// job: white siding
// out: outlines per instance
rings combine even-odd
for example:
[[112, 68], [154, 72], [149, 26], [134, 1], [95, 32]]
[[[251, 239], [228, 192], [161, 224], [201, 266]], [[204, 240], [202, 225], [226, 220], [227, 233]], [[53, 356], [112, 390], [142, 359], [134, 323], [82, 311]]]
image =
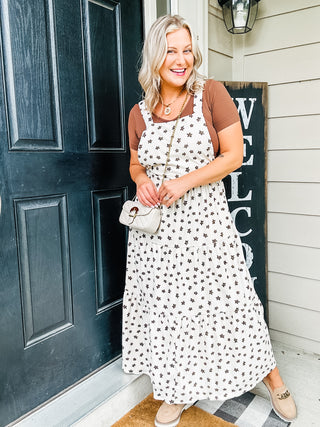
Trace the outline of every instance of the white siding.
[[315, 131], [315, 129], [320, 129], [320, 115], [312, 115], [308, 116], [304, 115], [293, 117], [282, 117], [269, 119], [268, 124], [268, 146], [270, 150], [285, 150], [289, 149], [296, 150], [315, 149], [319, 148], [319, 132]]
[[302, 308], [271, 301], [269, 302], [270, 318], [270, 325], [271, 329], [278, 330], [293, 335], [302, 336], [305, 338], [318, 342], [320, 341], [320, 329], [313, 326], [320, 324], [320, 311], [307, 310]]
[[[268, 201], [268, 290], [270, 329], [271, 338], [300, 347], [307, 351], [320, 352], [320, 233], [320, 38], [319, 26], [320, 16], [320, 0], [271, 0], [260, 2], [258, 17], [253, 30], [246, 35], [232, 36], [224, 30], [225, 41], [221, 40], [222, 34], [218, 34], [219, 7], [216, 0], [209, 0], [209, 73], [221, 80], [229, 80], [231, 58], [232, 80], [241, 81], [265, 81], [269, 83], [268, 126]], [[210, 63], [210, 52], [217, 51], [225, 57], [214, 56]]]
[[312, 80], [319, 77], [320, 61], [320, 42], [308, 45], [300, 46], [294, 46], [290, 48], [269, 51], [251, 55], [247, 55], [244, 59], [244, 67], [247, 75], [251, 81], [255, 81], [258, 74], [263, 81], [268, 81], [269, 84], [276, 84], [301, 81], [303, 75], [303, 80]]
[[269, 181], [292, 182], [320, 182], [320, 150], [278, 150], [274, 151], [270, 150], [268, 160], [269, 160], [268, 167], [268, 177]]
[[280, 0], [282, 1], [276, 0], [267, 0], [259, 4], [259, 18], [263, 18], [270, 17], [274, 15], [286, 14], [291, 12], [316, 6], [319, 6], [319, 0]]
[[320, 112], [320, 104], [319, 100], [320, 88], [320, 79], [316, 80], [312, 80], [287, 84], [271, 85], [269, 87], [269, 118], [307, 115], [318, 115]]
[[208, 76], [217, 80], [223, 80], [222, 77], [223, 75], [227, 81], [232, 80], [232, 73], [231, 64], [232, 58], [226, 55], [223, 55], [217, 52], [209, 51], [208, 58], [208, 67], [209, 71]]
[[232, 80], [232, 75], [233, 45], [232, 36], [226, 31], [222, 16], [221, 9], [216, 0], [210, 0], [209, 3], [208, 26], [208, 76], [217, 80]]
[[[270, 51], [310, 44], [319, 42], [319, 21], [320, 5], [318, 6], [292, 11], [291, 5], [291, 1], [283, 1], [287, 7], [289, 13], [285, 13], [257, 19], [253, 30], [246, 35], [245, 45], [246, 55], [259, 54]], [[269, 2], [263, 2], [265, 7], [271, 8]]]
[[[277, 243], [268, 243], [268, 257], [269, 255], [268, 263], [269, 271], [316, 280], [318, 280], [320, 275], [320, 248], [316, 248], [285, 244]], [[310, 299], [314, 297], [314, 295], [310, 295]], [[291, 292], [295, 292], [294, 287]]]
[[309, 216], [283, 213], [268, 213], [268, 236], [269, 242], [275, 242], [292, 245], [301, 246], [305, 246], [309, 248], [319, 248], [320, 230], [320, 216], [316, 216], [308, 215]]
[[[269, 301], [271, 301], [307, 309], [316, 311], [320, 311], [320, 288], [317, 281], [313, 279], [308, 279], [300, 277], [287, 275], [281, 273], [269, 272], [268, 280], [269, 278]], [[315, 298], [310, 298], [310, 295], [314, 295]], [[291, 291], [295, 288], [295, 292]]]

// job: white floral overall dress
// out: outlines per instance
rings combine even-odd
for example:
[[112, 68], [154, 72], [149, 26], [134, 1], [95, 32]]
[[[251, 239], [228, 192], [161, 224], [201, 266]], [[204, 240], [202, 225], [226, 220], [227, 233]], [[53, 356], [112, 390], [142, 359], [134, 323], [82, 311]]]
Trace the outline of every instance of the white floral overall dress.
[[[171, 403], [189, 403], [200, 399], [223, 400], [237, 396], [251, 389], [267, 375], [276, 365], [261, 303], [256, 293], [245, 262], [240, 239], [229, 212], [223, 183], [220, 181], [190, 189], [184, 196], [169, 207], [162, 206], [163, 214], [159, 231], [153, 235], [134, 230], [129, 231], [126, 280], [123, 305], [123, 370], [128, 373], [145, 373], [150, 376], [155, 398]], [[214, 150], [202, 111], [202, 91], [194, 96], [193, 114], [180, 118], [173, 142], [165, 179], [174, 179], [206, 165], [214, 159]], [[146, 110], [144, 100], [139, 103], [146, 126], [138, 147], [139, 160], [156, 186], [160, 186], [175, 120], [162, 123], [154, 123], [151, 114]]]

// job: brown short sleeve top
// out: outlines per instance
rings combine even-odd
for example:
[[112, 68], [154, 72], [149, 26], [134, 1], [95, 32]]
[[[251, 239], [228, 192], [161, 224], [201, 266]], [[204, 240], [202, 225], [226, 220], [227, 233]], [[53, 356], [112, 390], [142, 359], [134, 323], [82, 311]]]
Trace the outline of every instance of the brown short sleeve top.
[[[217, 154], [219, 147], [218, 133], [225, 128], [241, 120], [236, 107], [232, 99], [223, 84], [219, 82], [211, 79], [206, 81], [203, 92], [203, 102], [202, 107], [203, 113], [214, 148], [214, 152]], [[129, 116], [128, 124], [129, 140], [130, 149], [137, 150], [141, 136], [146, 127], [145, 123], [140, 111], [139, 105], [135, 104], [131, 110]], [[182, 117], [193, 114], [193, 105], [194, 97], [191, 96], [184, 109], [181, 116]], [[158, 124], [167, 121], [153, 114], [153, 121]]]

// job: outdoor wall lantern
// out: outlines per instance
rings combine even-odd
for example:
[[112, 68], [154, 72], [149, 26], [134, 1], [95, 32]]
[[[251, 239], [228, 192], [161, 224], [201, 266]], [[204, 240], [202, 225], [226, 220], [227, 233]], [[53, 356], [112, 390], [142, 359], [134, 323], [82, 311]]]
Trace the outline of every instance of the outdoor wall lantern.
[[245, 33], [249, 32], [253, 27], [257, 15], [258, 7], [258, 2], [261, 0], [218, 0], [219, 4], [223, 10], [223, 16], [226, 27], [228, 31], [234, 34], [238, 34]]

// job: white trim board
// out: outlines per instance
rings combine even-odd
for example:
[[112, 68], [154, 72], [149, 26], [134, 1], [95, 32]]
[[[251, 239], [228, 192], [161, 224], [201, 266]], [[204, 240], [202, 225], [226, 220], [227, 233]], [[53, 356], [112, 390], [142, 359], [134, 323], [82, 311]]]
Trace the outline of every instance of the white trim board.
[[[100, 370], [85, 380], [78, 384], [29, 415], [13, 425], [17, 427], [42, 427], [46, 426], [55, 427], [69, 427], [74, 424], [83, 425], [81, 421], [90, 415], [129, 387], [131, 387], [130, 399], [123, 399], [119, 401], [117, 407], [114, 404], [110, 414], [114, 419], [113, 423], [124, 415], [152, 391], [150, 382], [148, 376], [146, 381], [145, 375], [142, 376], [125, 374], [121, 369], [122, 359], [119, 359], [111, 364]], [[104, 426], [112, 424], [104, 423]], [[133, 385], [135, 390], [131, 390]]]

